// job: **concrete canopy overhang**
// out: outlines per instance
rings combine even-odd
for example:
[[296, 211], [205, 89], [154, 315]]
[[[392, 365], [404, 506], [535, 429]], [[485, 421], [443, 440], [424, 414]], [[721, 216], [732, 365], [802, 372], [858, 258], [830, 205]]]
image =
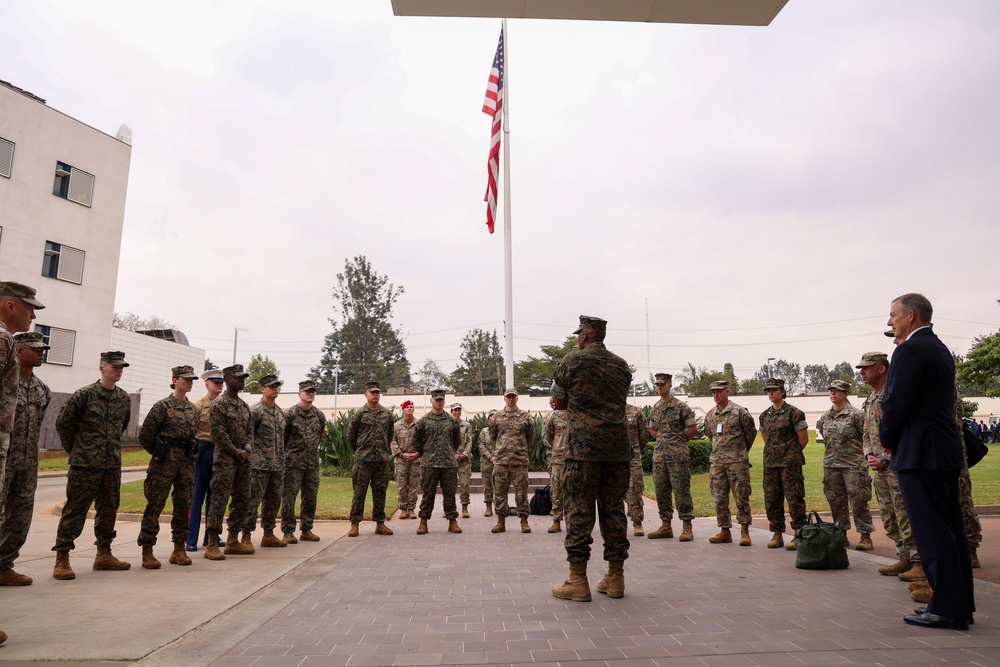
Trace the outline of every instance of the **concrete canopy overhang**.
[[475, 17], [589, 20], [756, 26], [768, 26], [789, 0], [391, 0], [394, 15], [400, 16]]

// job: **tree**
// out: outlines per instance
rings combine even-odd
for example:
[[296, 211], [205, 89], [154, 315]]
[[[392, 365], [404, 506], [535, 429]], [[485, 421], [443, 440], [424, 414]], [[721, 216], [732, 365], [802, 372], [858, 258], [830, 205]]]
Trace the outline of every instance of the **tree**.
[[498, 395], [504, 390], [503, 359], [496, 330], [491, 334], [474, 327], [462, 340], [461, 347], [460, 364], [453, 373], [451, 381], [456, 392], [473, 395]]
[[957, 364], [957, 384], [962, 395], [984, 395], [988, 397], [1000, 397], [1000, 332], [975, 338], [966, 358]]
[[334, 309], [338, 318], [329, 318], [334, 330], [325, 337], [320, 363], [309, 371], [307, 377], [315, 381], [320, 393], [334, 393], [337, 373], [333, 370], [339, 365], [339, 389], [345, 393], [362, 393], [367, 382], [378, 381], [383, 387], [404, 386], [409, 383], [409, 364], [400, 331], [392, 326], [393, 307], [405, 289], [388, 282], [388, 276], [377, 273], [364, 255], [345, 260], [345, 272], [337, 274], [337, 286], [333, 289]]
[[[787, 361], [783, 359], [778, 359], [771, 366], [771, 372], [773, 377], [785, 380], [785, 392], [790, 396], [797, 395], [803, 392], [805, 386], [801, 367], [799, 364]], [[762, 368], [766, 371], [766, 366]]]
[[416, 380], [417, 386], [428, 392], [437, 388], [450, 388], [449, 376], [443, 372], [437, 363], [430, 359], [426, 359], [423, 366], [416, 372]]
[[165, 329], [177, 329], [175, 325], [157, 316], [153, 315], [148, 318], [144, 318], [128, 311], [126, 314], [114, 313], [112, 324], [114, 328], [121, 329], [134, 332], [141, 331]]
[[673, 384], [679, 389], [683, 390], [688, 396], [706, 396], [710, 395], [710, 386], [712, 382], [727, 379], [723, 371], [711, 371], [704, 367], [696, 368], [692, 363], [688, 362], [687, 369], [676, 374], [675, 380]]
[[544, 345], [540, 346], [542, 357], [529, 356], [526, 360], [515, 363], [514, 372], [515, 385], [518, 390], [531, 393], [549, 393], [556, 368], [565, 356], [578, 348], [578, 340], [575, 335], [567, 337], [560, 345]]
[[825, 392], [828, 388], [832, 378], [830, 370], [825, 364], [811, 364], [805, 366], [804, 370], [806, 377], [807, 391], [814, 393]]
[[963, 400], [962, 403], [963, 410], [963, 414], [964, 418], [969, 419], [973, 419], [975, 415], [979, 409], [979, 403], [973, 401]]
[[212, 369], [215, 367], [213, 361], [212, 363], [211, 359], [206, 357], [204, 364], [204, 368], [203, 370], [207, 371]]
[[245, 385], [244, 391], [251, 394], [261, 394], [260, 380], [267, 375], [272, 374], [280, 377], [280, 372], [275, 363], [266, 356], [259, 354], [255, 354], [251, 358], [246, 370], [249, 375]]

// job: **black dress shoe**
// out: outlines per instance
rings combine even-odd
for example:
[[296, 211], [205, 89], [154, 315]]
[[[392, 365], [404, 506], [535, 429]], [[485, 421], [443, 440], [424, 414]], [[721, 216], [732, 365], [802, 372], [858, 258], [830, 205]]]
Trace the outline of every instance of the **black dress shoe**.
[[[927, 607], [919, 607], [914, 610], [917, 615], [927, 614]], [[974, 625], [975, 621], [971, 613], [968, 619], [968, 625]]]
[[186, 551], [191, 552], [198, 551], [198, 547], [195, 543], [195, 545], [190, 544], [186, 544], [185, 549]]
[[949, 629], [965, 631], [969, 629], [968, 623], [964, 620], [958, 620], [925, 612], [921, 614], [908, 615], [904, 616], [904, 622], [913, 625], [924, 627]]

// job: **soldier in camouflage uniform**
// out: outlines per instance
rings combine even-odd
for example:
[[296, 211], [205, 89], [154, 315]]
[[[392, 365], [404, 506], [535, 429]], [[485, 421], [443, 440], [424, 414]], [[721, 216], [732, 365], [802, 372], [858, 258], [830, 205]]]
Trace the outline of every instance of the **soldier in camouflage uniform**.
[[190, 565], [191, 561], [184, 549], [189, 530], [188, 521], [194, 485], [194, 465], [188, 453], [198, 424], [197, 408], [186, 398], [197, 376], [191, 366], [183, 365], [172, 368], [171, 395], [155, 403], [147, 414], [139, 433], [139, 443], [147, 453], [152, 454], [144, 484], [144, 493], [147, 503], [143, 515], [137, 543], [142, 549], [142, 568], [157, 569], [162, 566], [152, 553], [159, 530], [159, 519], [172, 487], [173, 512], [171, 524], [173, 550], [169, 558], [171, 564]]
[[642, 452], [650, 438], [645, 415], [637, 406], [629, 405], [626, 410], [626, 418], [631, 452], [629, 489], [626, 498], [629, 516], [633, 523], [633, 534], [640, 537], [644, 535], [642, 523], [644, 519], [644, 476], [642, 466]]
[[451, 406], [451, 414], [460, 422], [462, 446], [456, 454], [458, 465], [458, 486], [462, 507], [462, 518], [469, 518], [468, 506], [470, 501], [470, 493], [472, 466], [472, 428], [470, 423], [462, 418], [462, 407], [460, 403], [456, 403]]
[[505, 521], [508, 514], [508, 495], [509, 487], [513, 482], [517, 511], [520, 520], [522, 533], [531, 533], [528, 521], [529, 506], [527, 497], [529, 450], [534, 440], [534, 420], [528, 413], [517, 408], [518, 394], [515, 388], [507, 388], [505, 392], [505, 410], [496, 412], [490, 425], [490, 441], [494, 454], [494, 503], [496, 507], [497, 523], [490, 532], [495, 533], [505, 532]]
[[737, 506], [737, 521], [741, 527], [740, 546], [752, 546], [748, 528], [752, 521], [751, 509], [749, 500], [752, 493], [750, 478], [748, 453], [755, 441], [757, 430], [753, 418], [747, 409], [729, 400], [730, 390], [728, 381], [718, 380], [709, 385], [715, 404], [705, 415], [705, 434], [712, 444], [710, 459], [710, 488], [714, 501], [719, 533], [709, 538], [710, 543], [732, 543], [731, 526], [730, 491]]
[[416, 519], [416, 503], [421, 484], [420, 454], [413, 448], [412, 439], [416, 422], [414, 418], [415, 407], [412, 401], [407, 400], [403, 402], [401, 406], [403, 418], [395, 422], [392, 440], [390, 444], [395, 466], [397, 483], [397, 497], [400, 510], [400, 519]]
[[[808, 428], [804, 413], [784, 400], [786, 395], [783, 379], [769, 377], [764, 386], [772, 405], [759, 416], [760, 432], [764, 441], [764, 473], [763, 478], [765, 509], [773, 536], [767, 545], [768, 549], [784, 547], [783, 534], [785, 529], [784, 500], [787, 500], [793, 533], [806, 523], [805, 491], [802, 467], [805, 462], [803, 451], [808, 443]], [[789, 550], [795, 550], [797, 541], [793, 538], [785, 548]]]
[[18, 381], [18, 402], [6, 465], [2, 494], [4, 499], [2, 523], [0, 527], [0, 586], [16, 586], [31, 585], [32, 577], [14, 572], [13, 566], [26, 540], [31, 525], [38, 474], [38, 445], [42, 420], [51, 398], [48, 386], [32, 372], [42, 364], [45, 350], [50, 349], [44, 342], [42, 334], [37, 332], [17, 333], [14, 338], [20, 371]]
[[839, 524], [844, 533], [845, 545], [850, 546], [847, 534], [851, 524], [848, 503], [853, 512], [856, 526], [861, 537], [856, 548], [861, 551], [869, 551], [874, 549], [870, 536], [874, 529], [868, 505], [871, 499], [871, 484], [863, 451], [864, 414], [847, 401], [847, 393], [851, 384], [843, 380], [834, 380], [829, 387], [830, 397], [833, 407], [819, 418], [815, 428], [822, 436], [825, 449], [823, 468], [824, 493], [830, 505], [834, 521]]
[[490, 438], [490, 431], [489, 426], [493, 420], [497, 410], [490, 410], [487, 419], [487, 426], [480, 430], [477, 444], [480, 454], [480, 466], [483, 488], [485, 508], [484, 517], [493, 517], [494, 484], [493, 482], [494, 462], [495, 456]]
[[350, 516], [351, 527], [347, 536], [356, 537], [359, 533], [359, 525], [363, 517], [365, 500], [370, 485], [373, 502], [372, 519], [377, 523], [375, 533], [381, 535], [392, 535], [393, 531], [385, 525], [385, 504], [386, 492], [390, 477], [389, 459], [391, 455], [390, 442], [394, 432], [394, 421], [391, 413], [379, 405], [381, 392], [378, 382], [367, 382], [365, 392], [366, 404], [351, 416], [348, 427], [347, 440], [355, 454], [353, 474], [353, 494]]
[[613, 598], [624, 596], [624, 562], [628, 556], [627, 518], [623, 507], [629, 482], [630, 454], [625, 413], [632, 374], [626, 362], [605, 348], [606, 320], [582, 315], [577, 333], [579, 350], [566, 356], [555, 370], [553, 391], [557, 407], [568, 411], [569, 434], [563, 474], [564, 505], [567, 527], [565, 542], [570, 572], [566, 581], [551, 588], [556, 598], [578, 601], [591, 601], [587, 570], [595, 521], [599, 519], [604, 545], [604, 559], [608, 561], [608, 573], [597, 585], [597, 590]]
[[972, 568], [979, 568], [980, 564], [977, 553], [978, 548], [982, 540], [982, 528], [972, 495], [972, 485], [970, 473], [967, 465], [968, 456], [962, 431], [964, 416], [964, 408], [961, 397], [956, 391], [956, 421], [963, 450], [963, 468], [959, 474], [958, 483], [964, 531], [968, 539], [970, 558]]
[[251, 484], [250, 506], [246, 516], [243, 535], [246, 542], [252, 546], [251, 535], [257, 525], [257, 514], [260, 507], [260, 522], [263, 534], [260, 544], [262, 548], [272, 548], [286, 547], [288, 543], [274, 535], [278, 512], [281, 505], [285, 454], [284, 440], [285, 426], [285, 414], [275, 403], [282, 383], [276, 375], [270, 374], [259, 379], [262, 399], [251, 408], [254, 431], [254, 445], [250, 456]]
[[320, 483], [319, 448], [326, 429], [327, 419], [321, 411], [313, 406], [316, 394], [316, 384], [312, 379], [299, 382], [298, 398], [299, 404], [285, 411], [285, 422], [284, 441], [285, 445], [283, 489], [282, 494], [282, 538], [288, 545], [299, 542], [294, 533], [296, 524], [295, 507], [296, 496], [301, 492], [301, 502], [299, 516], [301, 532], [300, 536], [303, 541], [319, 541], [319, 537], [312, 532]]
[[[220, 394], [224, 386], [224, 379], [221, 369], [212, 369], [202, 374], [201, 378], [205, 381], [206, 394], [194, 403], [199, 419], [196, 431], [196, 450], [193, 497], [189, 519], [189, 533], [185, 549], [189, 552], [198, 551], [198, 538], [200, 532], [203, 506], [206, 525], [212, 502], [210, 488], [214, 458], [214, 444], [211, 438], [210, 415], [211, 404]], [[207, 546], [207, 532], [204, 537], [203, 546]]]
[[568, 435], [568, 415], [566, 409], [555, 409], [555, 397], [550, 399], [550, 406], [554, 409], [546, 418], [544, 422], [544, 438], [546, 446], [549, 451], [549, 464], [553, 525], [548, 529], [548, 533], [557, 533], [562, 531], [560, 523], [563, 517], [563, 504], [562, 479]]
[[68, 452], [70, 469], [67, 477], [66, 502], [59, 522], [55, 544], [52, 550], [56, 552], [56, 564], [53, 571], [54, 578], [64, 580], [76, 578], [69, 562], [69, 552], [75, 548], [75, 540], [82, 532], [91, 503], [96, 509], [94, 529], [98, 549], [93, 566], [94, 570], [127, 570], [131, 565], [114, 557], [111, 551], [111, 544], [116, 535], [115, 526], [120, 499], [121, 471], [121, 441], [131, 419], [131, 402], [128, 394], [117, 385], [127, 364], [123, 351], [101, 353], [100, 369], [101, 379], [76, 391], [62, 407], [56, 421], [56, 430], [64, 449]]
[[653, 457], [653, 477], [661, 527], [647, 535], [650, 539], [673, 538], [671, 523], [673, 512], [671, 497], [676, 498], [678, 516], [683, 522], [683, 529], [679, 541], [685, 542], [693, 540], [692, 521], [694, 517], [693, 504], [690, 492], [690, 456], [688, 443], [697, 433], [696, 417], [689, 406], [671, 395], [672, 374], [657, 373], [653, 379], [661, 399], [653, 406], [649, 421], [649, 433], [656, 441]]
[[444, 409], [445, 392], [442, 388], [431, 392], [431, 411], [418, 420], [414, 429], [412, 446], [420, 455], [422, 499], [419, 514], [420, 522], [416, 534], [426, 534], [428, 530], [427, 521], [432, 516], [437, 489], [440, 484], [442, 494], [445, 516], [449, 521], [448, 533], [462, 533], [457, 521], [458, 515], [455, 497], [457, 492], [459, 462], [456, 456], [463, 446], [461, 425], [458, 419], [446, 413]]
[[[239, 531], [243, 526], [250, 503], [251, 485], [250, 455], [253, 449], [254, 437], [253, 422], [249, 407], [239, 396], [249, 375], [239, 363], [222, 369], [226, 388], [213, 402], [210, 409], [210, 424], [212, 440], [215, 446], [211, 487], [212, 505], [206, 526], [208, 545], [204, 557], [210, 560], [224, 560], [226, 555], [251, 555], [256, 551], [248, 541], [240, 542]], [[219, 545], [223, 516], [232, 497], [227, 524], [228, 531], [224, 549], [220, 551]]]

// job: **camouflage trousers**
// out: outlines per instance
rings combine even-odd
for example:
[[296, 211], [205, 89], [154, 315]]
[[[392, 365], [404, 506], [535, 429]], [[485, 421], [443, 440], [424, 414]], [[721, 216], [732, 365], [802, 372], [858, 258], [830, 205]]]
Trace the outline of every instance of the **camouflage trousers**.
[[301, 490], [301, 498], [299, 512], [299, 523], [302, 531], [310, 531], [314, 523], [320, 479], [320, 472], [318, 466], [307, 468], [285, 468], [282, 486], [281, 521], [281, 533], [291, 533], [295, 531], [296, 525], [296, 514], [295, 510], [296, 498]]
[[513, 482], [517, 514], [520, 518], [526, 518], [529, 514], [528, 491], [528, 465], [494, 464], [493, 480], [494, 486], [494, 504], [497, 515], [505, 517], [508, 513], [508, 495], [509, 487]]
[[564, 513], [563, 508], [563, 500], [562, 479], [564, 468], [563, 462], [550, 462], [550, 485], [552, 508], [550, 515], [555, 518], [561, 519]]
[[462, 505], [468, 505], [470, 501], [470, 492], [472, 468], [472, 461], [470, 457], [463, 461], [458, 461], [457, 476], [458, 491]]
[[643, 498], [644, 486], [644, 478], [641, 461], [632, 461], [630, 464], [630, 477], [628, 490], [626, 496], [626, 501], [628, 509], [628, 515], [633, 523], [641, 523], [644, 519], [644, 502]]
[[417, 498], [422, 485], [421, 468], [421, 463], [419, 459], [411, 462], [406, 462], [397, 457], [395, 464], [395, 469], [397, 485], [397, 504], [401, 510], [415, 510], [417, 506]]
[[494, 463], [484, 456], [480, 461], [481, 474], [483, 483], [484, 503], [492, 503], [494, 498], [494, 485], [493, 481]]
[[117, 512], [120, 502], [121, 468], [85, 468], [71, 465], [67, 476], [66, 501], [58, 526], [56, 540], [53, 551], [69, 551], [75, 549], [75, 539], [82, 534], [89, 509], [93, 503], [96, 514], [94, 524], [95, 544], [100, 547], [110, 546], [116, 536], [115, 526]]
[[982, 529], [979, 517], [972, 496], [972, 487], [971, 478], [966, 474], [962, 474], [959, 478], [960, 502], [962, 510], [964, 528], [969, 541], [970, 548], [977, 550], [982, 541]]
[[693, 502], [690, 491], [690, 470], [688, 461], [677, 462], [654, 458], [653, 463], [653, 478], [655, 489], [655, 494], [661, 521], [668, 522], [673, 518], [672, 498], [676, 499], [678, 517], [682, 520], [694, 520], [694, 514]]
[[567, 533], [564, 541], [568, 562], [586, 562], [590, 559], [595, 521], [599, 520], [600, 530], [603, 539], [605, 560], [624, 560], [628, 558], [629, 542], [627, 536], [627, 521], [625, 511], [625, 498], [629, 484], [630, 466], [629, 461], [587, 461], [565, 460], [563, 472], [563, 494]]
[[214, 458], [211, 485], [212, 503], [206, 524], [206, 534], [220, 535], [222, 531], [222, 521], [227, 507], [232, 499], [227, 522], [227, 529], [232, 532], [239, 532], [244, 525], [250, 501], [251, 472], [249, 462], [239, 464], [234, 456], [216, 449]]
[[2, 525], [0, 529], [0, 570], [12, 568], [26, 540], [31, 525], [38, 474], [38, 469], [36, 467], [27, 469], [7, 470], [2, 485], [3, 508]]
[[853, 468], [823, 468], [823, 487], [825, 496], [830, 505], [834, 522], [839, 523], [842, 530], [847, 530], [851, 528], [850, 514], [853, 513], [856, 528], [859, 533], [874, 533], [874, 526], [869, 505], [872, 495], [871, 480], [866, 466]]
[[260, 513], [260, 525], [263, 530], [274, 530], [277, 524], [277, 516], [281, 505], [284, 474], [284, 469], [271, 470], [259, 469], [251, 469], [251, 484], [250, 503], [244, 524], [244, 530], [250, 532], [255, 530], [257, 523], [258, 509]]
[[787, 499], [792, 531], [795, 531], [807, 523], [805, 498], [804, 477], [800, 465], [781, 467], [764, 467], [763, 483], [765, 510], [769, 523], [769, 529], [774, 532], [784, 532], [785, 526], [784, 501]]
[[732, 528], [732, 521], [730, 509], [730, 492], [735, 501], [737, 512], [737, 523], [741, 526], [752, 524], [751, 508], [749, 500], [752, 493], [748, 461], [729, 463], [716, 463], [710, 465], [710, 490], [714, 500], [718, 527], [728, 529]]
[[194, 463], [185, 454], [185, 449], [171, 446], [166, 457], [158, 462], [150, 462], [144, 484], [144, 493], [147, 504], [143, 513], [140, 532], [137, 541], [138, 546], [151, 546], [156, 544], [159, 530], [159, 519], [171, 490], [173, 488], [172, 502], [173, 510], [171, 525], [172, 543], [186, 542], [189, 532], [189, 514], [193, 498], [194, 484]]
[[436, 468], [421, 466], [421, 489], [422, 497], [418, 516], [422, 519], [430, 519], [433, 513], [437, 488], [440, 484], [442, 494], [445, 517], [450, 521], [458, 518], [456, 499], [458, 481], [457, 468]]
[[390, 465], [388, 461], [363, 461], [355, 460], [352, 477], [353, 487], [353, 494], [349, 517], [352, 524], [361, 522], [363, 518], [365, 501], [370, 486], [372, 495], [372, 510], [371, 519], [380, 524], [385, 521], [385, 505], [387, 488], [390, 480]]
[[921, 562], [909, 522], [907, 513], [898, 482], [898, 478], [895, 471], [886, 469], [882, 471], [876, 471], [874, 478], [874, 488], [879, 507], [884, 530], [889, 538], [895, 542], [897, 557], [902, 560], [906, 560], [916, 563]]

